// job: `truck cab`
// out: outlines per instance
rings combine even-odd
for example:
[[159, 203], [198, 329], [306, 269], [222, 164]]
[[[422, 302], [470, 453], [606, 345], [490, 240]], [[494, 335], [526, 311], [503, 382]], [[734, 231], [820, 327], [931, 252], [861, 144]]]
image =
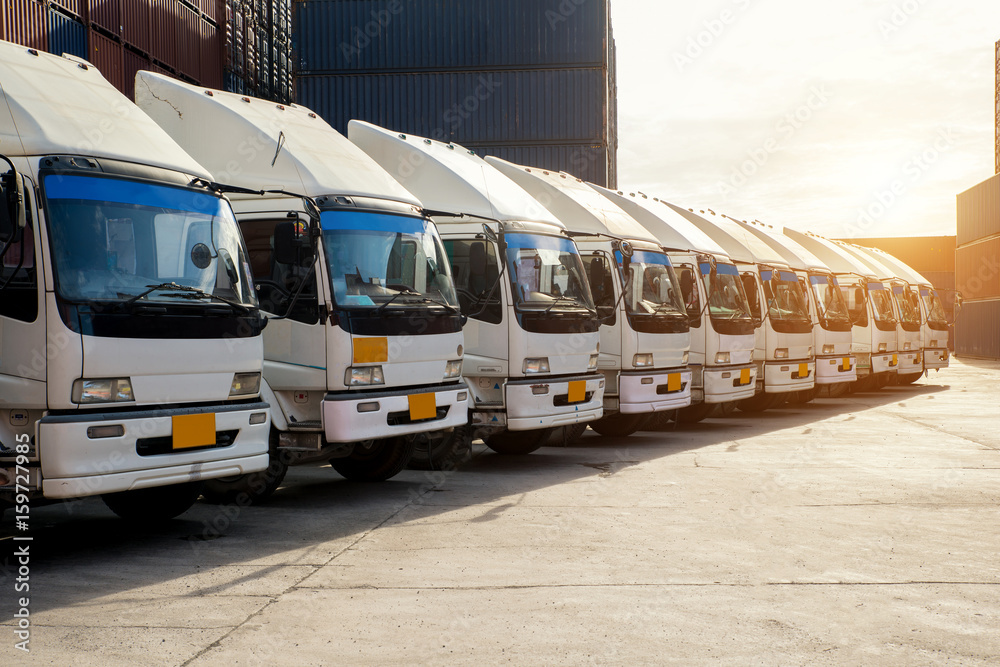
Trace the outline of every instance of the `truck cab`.
[[694, 422], [706, 418], [719, 405], [729, 405], [754, 396], [758, 368], [753, 364], [755, 322], [736, 265], [718, 244], [661, 200], [642, 194], [616, 192], [591, 184], [593, 188], [624, 210], [652, 234], [671, 260], [679, 281], [690, 327], [690, 352], [688, 365], [692, 373], [692, 404], [679, 412], [679, 421]]
[[512, 164], [489, 156], [487, 161], [513, 180], [560, 219], [577, 241], [583, 255], [589, 283], [602, 318], [600, 368], [607, 381], [603, 418], [589, 425], [598, 433], [609, 436], [627, 436], [645, 425], [652, 414], [678, 410], [690, 405], [692, 374], [687, 367], [690, 347], [689, 325], [681, 295], [681, 287], [669, 258], [662, 250], [654, 237], [629, 215], [581, 180], [566, 174]]
[[526, 454], [542, 446], [558, 427], [583, 425], [601, 417], [606, 380], [597, 372], [600, 343], [597, 314], [578, 247], [555, 216], [485, 161], [463, 146], [394, 132], [364, 122], [350, 121], [348, 137], [434, 212], [454, 274], [462, 312], [467, 317], [464, 374], [471, 395], [470, 430], [457, 430], [426, 456], [447, 463], [467, 448], [467, 441], [480, 436], [493, 451], [508, 455]]
[[247, 267], [248, 256], [229, 201], [214, 188], [212, 175], [86, 62], [0, 41], [0, 169], [5, 169], [0, 224], [0, 401], [5, 407], [0, 423], [0, 502], [12, 503], [22, 515], [29, 500], [41, 502], [99, 495], [114, 512], [128, 519], [163, 519], [179, 515], [198, 498], [204, 480], [265, 469], [270, 406], [260, 397], [264, 325]]
[[[225, 177], [229, 185], [265, 193], [232, 195], [262, 304], [273, 317], [264, 338], [264, 392], [274, 403], [270, 476], [265, 480], [237, 479], [213, 489], [220, 498], [243, 492], [260, 499], [276, 489], [289, 464], [327, 462], [346, 479], [382, 482], [404, 469], [424, 434], [440, 435], [467, 422], [468, 390], [461, 377], [464, 342], [461, 313], [441, 236], [419, 201], [372, 160], [307, 108], [195, 87], [158, 74], [140, 72], [136, 84], [137, 102], [178, 142]], [[246, 137], [254, 137], [253, 150], [245, 150]]]

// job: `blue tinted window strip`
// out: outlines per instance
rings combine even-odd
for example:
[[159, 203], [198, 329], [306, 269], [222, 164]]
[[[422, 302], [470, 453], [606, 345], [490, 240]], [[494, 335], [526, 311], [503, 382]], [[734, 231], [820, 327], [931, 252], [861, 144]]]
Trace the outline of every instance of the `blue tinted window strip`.
[[814, 285], [819, 285], [824, 284], [829, 285], [830, 283], [828, 277], [824, 276], [810, 276], [810, 283]]
[[504, 235], [504, 239], [508, 247], [517, 249], [526, 248], [530, 248], [557, 250], [568, 253], [577, 254], [577, 250], [575, 244], [569, 239], [543, 235], [508, 233]]
[[45, 177], [45, 194], [47, 199], [52, 200], [58, 199], [106, 202], [162, 208], [212, 215], [219, 215], [222, 201], [215, 196], [174, 187], [118, 179], [60, 174], [52, 174]]
[[412, 234], [416, 235], [426, 233], [427, 221], [417, 218], [360, 211], [323, 211], [321, 215], [322, 229], [329, 231], [351, 230], [358, 231], [369, 231]]
[[879, 283], [868, 283], [868, 290], [873, 291], [885, 290], [884, 284]]

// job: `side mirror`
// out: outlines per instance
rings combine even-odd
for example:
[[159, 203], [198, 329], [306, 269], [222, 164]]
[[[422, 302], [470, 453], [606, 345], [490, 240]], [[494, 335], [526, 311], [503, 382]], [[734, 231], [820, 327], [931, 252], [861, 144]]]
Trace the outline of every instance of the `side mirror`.
[[[298, 233], [299, 222], [284, 221], [276, 224], [274, 231], [274, 258], [276, 262], [281, 264], [296, 265], [305, 264], [307, 259], [311, 259], [312, 254], [309, 247], [309, 239], [307, 235]], [[310, 252], [301, 252], [305, 250]]]
[[499, 243], [498, 242], [498, 237], [495, 231], [485, 223], [483, 223], [483, 232], [486, 238], [491, 242], [495, 244]]
[[954, 324], [957, 320], [962, 309], [964, 299], [960, 292], [956, 292], [954, 300], [952, 321], [951, 324]]
[[24, 229], [26, 225], [25, 199], [23, 189], [23, 180], [11, 162], [11, 169], [0, 177], [0, 186], [2, 190], [4, 206], [0, 212], [0, 229], [10, 229], [15, 225], [18, 230]]

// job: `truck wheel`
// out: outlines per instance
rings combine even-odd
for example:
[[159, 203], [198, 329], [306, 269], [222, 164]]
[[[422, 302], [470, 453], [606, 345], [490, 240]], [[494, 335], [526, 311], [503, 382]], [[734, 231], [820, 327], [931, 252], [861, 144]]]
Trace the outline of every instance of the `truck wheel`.
[[173, 519], [187, 510], [195, 503], [202, 491], [202, 482], [191, 482], [101, 495], [102, 500], [108, 508], [121, 518], [128, 521], [157, 522]]
[[554, 435], [550, 442], [555, 441], [555, 446], [561, 446], [566, 447], [571, 446], [579, 440], [585, 432], [589, 423], [579, 423], [562, 427], [556, 430]]
[[286, 475], [288, 466], [277, 446], [279, 433], [276, 429], [271, 429], [270, 434], [269, 464], [265, 471], [206, 480], [202, 493], [207, 502], [217, 504], [227, 504], [235, 502], [242, 504], [256, 504], [266, 499], [278, 489]]
[[922, 375], [922, 373], [913, 373], [909, 374], [903, 374], [897, 376], [897, 385], [908, 385], [912, 384], [919, 379]]
[[404, 469], [412, 457], [416, 444], [413, 438], [398, 437], [375, 440], [356, 444], [353, 452], [348, 457], [331, 459], [330, 464], [336, 471], [348, 480], [362, 482], [380, 482], [392, 478]]
[[483, 440], [487, 446], [497, 453], [507, 455], [525, 455], [533, 452], [541, 447], [552, 433], [553, 429], [547, 428], [527, 431], [512, 432], [507, 430], [492, 434]]
[[704, 402], [696, 405], [692, 405], [682, 408], [678, 412], [678, 423], [689, 424], [698, 423], [711, 415], [715, 410], [715, 404], [709, 404]]
[[407, 467], [412, 470], [441, 470], [446, 471], [453, 470], [463, 463], [471, 459], [471, 432], [468, 425], [462, 425], [443, 433], [438, 437], [426, 437], [423, 442], [416, 445]]
[[619, 413], [602, 417], [595, 421], [589, 423], [590, 427], [602, 436], [611, 437], [624, 437], [632, 434], [639, 430], [648, 419], [649, 415], [643, 414], [624, 414]]
[[716, 408], [712, 415], [715, 417], [727, 417], [736, 412], [737, 410], [737, 401], [729, 401], [723, 403], [715, 404]]
[[815, 399], [818, 393], [818, 389], [814, 387], [813, 389], [794, 392], [788, 394], [786, 399], [788, 404], [793, 405], [802, 405], [807, 404]]

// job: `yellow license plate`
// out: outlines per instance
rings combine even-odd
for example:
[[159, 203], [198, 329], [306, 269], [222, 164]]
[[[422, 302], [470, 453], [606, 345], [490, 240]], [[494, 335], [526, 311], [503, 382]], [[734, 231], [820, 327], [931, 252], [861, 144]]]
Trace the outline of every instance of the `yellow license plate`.
[[851, 365], [850, 358], [843, 358], [842, 363], [842, 370], [843, 372], [847, 372], [851, 370], [852, 369]]
[[891, 366], [895, 366], [898, 365], [898, 355], [894, 354], [892, 357]]
[[740, 375], [740, 385], [746, 385], [750, 383], [751, 373], [750, 369], [742, 369]]
[[355, 338], [353, 341], [353, 363], [357, 364], [378, 363], [386, 363], [388, 360], [388, 351], [387, 338], [382, 337], [378, 338]]
[[682, 387], [682, 376], [678, 373], [673, 374], [668, 374], [668, 392], [674, 392], [681, 391]]
[[436, 417], [436, 393], [423, 394], [409, 395], [408, 398], [409, 414], [411, 421], [431, 419]]
[[213, 412], [204, 414], [178, 415], [172, 416], [172, 446], [174, 450], [215, 445], [217, 441], [216, 432], [216, 416]]
[[800, 378], [804, 378], [808, 377], [809, 373], [808, 364], [800, 364], [798, 373]]
[[586, 381], [570, 381], [568, 384], [568, 403], [575, 403], [584, 402], [586, 399]]

